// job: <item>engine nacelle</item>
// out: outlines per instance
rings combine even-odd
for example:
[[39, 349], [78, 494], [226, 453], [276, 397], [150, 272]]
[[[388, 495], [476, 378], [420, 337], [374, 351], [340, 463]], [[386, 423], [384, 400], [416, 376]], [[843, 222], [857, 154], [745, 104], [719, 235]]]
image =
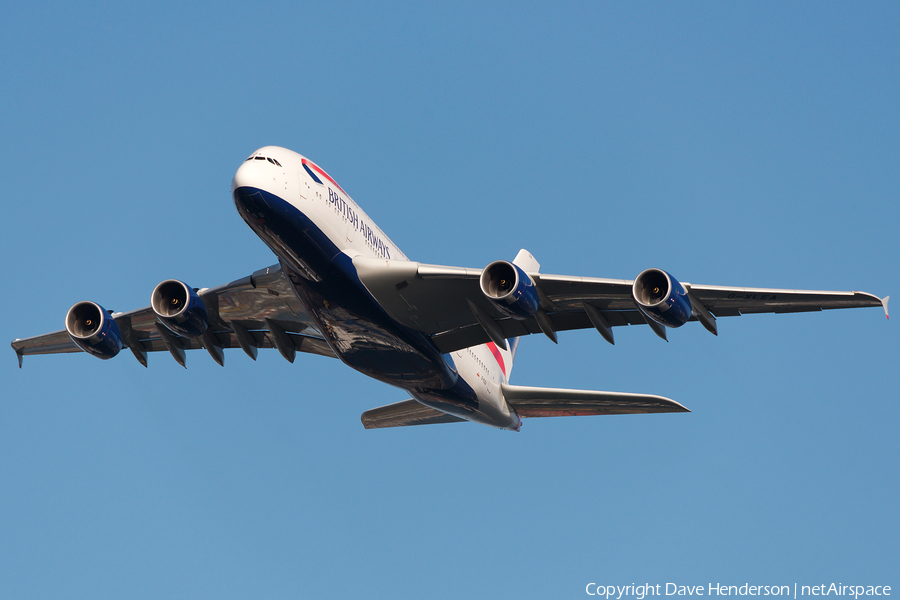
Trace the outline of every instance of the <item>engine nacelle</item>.
[[533, 316], [539, 308], [539, 296], [533, 280], [519, 267], [507, 261], [495, 261], [487, 266], [483, 271], [480, 280], [481, 290], [490, 301], [503, 313], [518, 320], [524, 320]]
[[209, 326], [209, 318], [207, 310], [201, 298], [192, 288], [183, 282], [174, 279], [161, 282], [153, 291], [151, 297], [151, 307], [161, 322], [169, 329], [175, 333], [184, 337], [195, 338], [201, 336]]
[[65, 322], [66, 330], [73, 342], [83, 350], [101, 359], [109, 359], [115, 357], [124, 346], [124, 342], [118, 326], [105, 309], [97, 303], [85, 301], [74, 304], [68, 311]]
[[638, 275], [633, 284], [633, 297], [641, 312], [658, 323], [668, 327], [679, 327], [688, 321], [692, 314], [691, 302], [684, 287], [671, 275], [660, 269], [651, 268], [644, 271]]

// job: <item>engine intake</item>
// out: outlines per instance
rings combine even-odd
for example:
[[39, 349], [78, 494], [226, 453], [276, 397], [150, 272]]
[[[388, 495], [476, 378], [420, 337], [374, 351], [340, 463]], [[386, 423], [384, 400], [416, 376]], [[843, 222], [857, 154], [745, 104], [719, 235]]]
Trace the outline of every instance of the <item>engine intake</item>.
[[160, 321], [169, 329], [175, 333], [184, 337], [195, 338], [201, 336], [209, 326], [209, 318], [207, 310], [201, 298], [191, 287], [181, 281], [172, 279], [164, 281], [157, 285], [151, 295], [151, 307]]
[[109, 359], [115, 357], [124, 346], [124, 342], [118, 326], [105, 309], [97, 303], [86, 301], [74, 304], [68, 311], [65, 322], [66, 330], [73, 342], [86, 352], [101, 359]]
[[638, 275], [633, 284], [633, 297], [638, 307], [644, 315], [658, 323], [670, 327], [679, 327], [690, 319], [692, 312], [690, 300], [685, 289], [676, 279], [666, 272], [660, 269], [651, 268], [644, 271]]
[[533, 280], [520, 268], [512, 263], [505, 261], [495, 261], [487, 266], [483, 271], [480, 280], [481, 290], [497, 309], [503, 313], [518, 320], [524, 320], [533, 316], [539, 308], [539, 297]]

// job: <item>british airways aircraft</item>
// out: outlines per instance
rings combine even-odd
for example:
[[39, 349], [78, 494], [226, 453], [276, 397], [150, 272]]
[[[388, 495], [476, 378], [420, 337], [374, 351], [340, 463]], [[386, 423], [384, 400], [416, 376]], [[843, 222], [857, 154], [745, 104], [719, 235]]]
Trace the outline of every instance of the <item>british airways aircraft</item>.
[[148, 352], [166, 350], [185, 367], [185, 350], [204, 348], [218, 364], [224, 365], [224, 348], [240, 348], [255, 361], [259, 348], [274, 348], [291, 363], [298, 351], [338, 358], [357, 371], [406, 391], [413, 398], [362, 413], [365, 428], [471, 421], [518, 432], [523, 418], [636, 413], [688, 412], [678, 401], [654, 395], [516, 386], [508, 383], [520, 337], [541, 332], [556, 343], [558, 331], [594, 327], [607, 342], [614, 343], [613, 327], [645, 323], [663, 340], [667, 330], [694, 320], [717, 335], [717, 317], [766, 312], [779, 313], [882, 306], [887, 316], [887, 300], [863, 292], [831, 292], [690, 285], [657, 268], [646, 269], [633, 281], [541, 274], [539, 262], [525, 249], [511, 262], [498, 259], [481, 270], [411, 262], [328, 174], [309, 159], [281, 147], [263, 147], [246, 159], [233, 177], [232, 194], [238, 213], [278, 258], [278, 263], [220, 287], [196, 289], [179, 280], [162, 281], [152, 292], [149, 307], [116, 314], [91, 301], [78, 302], [66, 313], [65, 330], [11, 342], [21, 364], [24, 355], [85, 351], [101, 359], [113, 358], [126, 346], [146, 368]]

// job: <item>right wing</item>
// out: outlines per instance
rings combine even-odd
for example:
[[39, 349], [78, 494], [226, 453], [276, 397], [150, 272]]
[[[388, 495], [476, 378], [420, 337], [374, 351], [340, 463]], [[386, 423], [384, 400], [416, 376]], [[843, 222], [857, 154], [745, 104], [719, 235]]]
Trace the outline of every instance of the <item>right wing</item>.
[[[255, 272], [249, 276], [222, 286], [198, 291], [210, 316], [210, 337], [191, 338], [179, 336], [159, 323], [150, 306], [124, 313], [113, 313], [113, 319], [119, 327], [126, 347], [130, 349], [141, 364], [147, 366], [146, 353], [168, 350], [179, 364], [185, 365], [184, 350], [206, 348], [219, 364], [225, 359], [221, 349], [240, 347], [255, 360], [257, 348], [277, 348], [286, 359], [293, 362], [296, 351], [335, 357], [310, 317], [296, 298], [280, 267], [275, 265]], [[11, 345], [18, 355], [20, 367], [24, 355], [76, 352], [82, 351], [71, 339], [65, 330], [13, 341]]]
[[[543, 326], [535, 316], [520, 321], [500, 313], [480, 289], [481, 269], [422, 264], [414, 262], [355, 257], [353, 263], [362, 282], [377, 301], [395, 320], [430, 337], [441, 352], [447, 353], [500, 338], [507, 339], [541, 332], [596, 328], [612, 343], [612, 327], [647, 324], [663, 338], [665, 328], [648, 319], [638, 310], [632, 295], [634, 281], [544, 274], [529, 271], [540, 296], [540, 307], [546, 316]], [[887, 300], [864, 292], [837, 292], [693, 285], [684, 283], [692, 299], [693, 313], [690, 320], [698, 320], [714, 334], [716, 317], [735, 316], [750, 313], [782, 313], [865, 307], [883, 307], [887, 315]], [[496, 335], [492, 338], [487, 328], [495, 328]]]

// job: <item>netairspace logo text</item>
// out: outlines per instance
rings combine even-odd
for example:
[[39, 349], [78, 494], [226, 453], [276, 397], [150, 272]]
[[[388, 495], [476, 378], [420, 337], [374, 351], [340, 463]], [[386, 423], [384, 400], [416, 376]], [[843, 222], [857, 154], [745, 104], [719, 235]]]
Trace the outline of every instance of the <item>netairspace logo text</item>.
[[811, 585], [753, 585], [746, 583], [739, 585], [730, 585], [715, 583], [705, 585], [681, 585], [676, 583], [631, 585], [621, 586], [592, 583], [587, 584], [585, 591], [589, 596], [602, 596], [609, 600], [621, 600], [628, 598], [643, 600], [650, 596], [782, 596], [796, 599], [801, 596], [839, 596], [852, 597], [857, 600], [862, 596], [890, 596], [891, 587], [882, 585], [845, 585], [838, 583]]

